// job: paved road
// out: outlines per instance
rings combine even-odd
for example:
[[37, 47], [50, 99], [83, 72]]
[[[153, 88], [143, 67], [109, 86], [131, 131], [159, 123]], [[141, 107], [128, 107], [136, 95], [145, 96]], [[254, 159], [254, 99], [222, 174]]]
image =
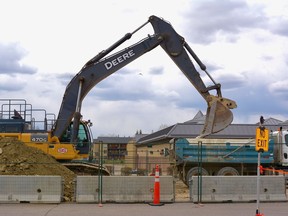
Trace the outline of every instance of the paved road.
[[[143, 216], [181, 216], [185, 215], [202, 216], [255, 216], [256, 212], [256, 203], [237, 203], [205, 204], [201, 206], [193, 203], [182, 203], [166, 204], [162, 206], [151, 206], [147, 204], [105, 204], [101, 207], [97, 204], [64, 204], [0, 204], [0, 216], [78, 216]], [[260, 203], [260, 212], [266, 216], [288, 216], [288, 202], [281, 202], [279, 203]]]

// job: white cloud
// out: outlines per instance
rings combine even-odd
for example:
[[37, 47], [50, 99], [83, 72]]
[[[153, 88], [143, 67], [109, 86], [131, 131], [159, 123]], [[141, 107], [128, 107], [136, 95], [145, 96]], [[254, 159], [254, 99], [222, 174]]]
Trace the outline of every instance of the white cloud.
[[282, 80], [272, 83], [271, 84], [268, 88], [270, 92], [275, 94], [278, 95], [284, 95], [287, 99], [288, 91], [288, 79], [284, 80]]
[[[141, 129], [143, 133], [149, 133], [157, 131], [161, 125], [172, 125], [178, 122], [183, 122], [192, 119], [198, 110], [193, 108], [187, 109], [178, 108], [171, 104], [167, 100], [166, 104], [162, 104], [159, 111], [159, 104], [154, 101], [148, 101], [146, 100], [134, 102], [128, 101], [106, 101], [98, 100], [94, 101], [88, 100], [83, 105], [83, 112], [89, 113], [93, 113], [93, 119], [91, 119], [93, 123], [93, 131], [96, 131], [98, 135], [120, 135], [132, 136]], [[106, 110], [106, 112], [101, 111], [102, 110]], [[84, 106], [88, 104], [90, 106]], [[97, 112], [100, 110], [101, 112]]]
[[[28, 82], [22, 79], [9, 76], [0, 74], [0, 92], [5, 92], [5, 95], [8, 95], [10, 91], [15, 92], [20, 91], [24, 88], [27, 83]], [[7, 98], [6, 96], [5, 98]]]

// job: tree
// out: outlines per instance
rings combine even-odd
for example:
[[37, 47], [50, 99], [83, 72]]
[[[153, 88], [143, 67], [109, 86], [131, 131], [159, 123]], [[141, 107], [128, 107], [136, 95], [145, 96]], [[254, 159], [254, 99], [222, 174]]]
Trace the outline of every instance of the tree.
[[166, 124], [162, 124], [159, 126], [159, 130], [166, 129], [164, 128], [170, 127]]

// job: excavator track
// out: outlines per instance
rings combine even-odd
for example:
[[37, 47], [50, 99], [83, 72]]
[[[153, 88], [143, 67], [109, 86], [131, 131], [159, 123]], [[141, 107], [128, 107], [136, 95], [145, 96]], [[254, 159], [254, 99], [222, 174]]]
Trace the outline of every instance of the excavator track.
[[69, 162], [61, 163], [62, 165], [66, 167], [77, 175], [98, 175], [100, 174], [105, 176], [109, 176], [110, 174], [109, 170], [105, 167], [103, 165], [101, 169], [99, 168], [101, 167], [97, 164], [85, 162], [79, 161], [75, 162]]

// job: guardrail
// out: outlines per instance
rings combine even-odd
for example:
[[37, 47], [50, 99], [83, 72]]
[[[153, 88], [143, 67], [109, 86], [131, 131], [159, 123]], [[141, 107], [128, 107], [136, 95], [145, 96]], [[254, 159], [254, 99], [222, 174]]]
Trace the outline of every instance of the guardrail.
[[[76, 183], [76, 191], [75, 198], [76, 202], [83, 203], [90, 202], [94, 202], [98, 203], [100, 199], [103, 203], [107, 202], [126, 203], [131, 202], [136, 203], [140, 203], [153, 202], [154, 176], [103, 176], [102, 189], [99, 188], [98, 176], [77, 176]], [[160, 202], [174, 202], [175, 198], [174, 194], [174, 180], [172, 176], [160, 176]], [[98, 193], [102, 190], [102, 194]]]
[[0, 176], [0, 203], [56, 203], [60, 203], [63, 195], [63, 184], [61, 176], [18, 176], [8, 175], [6, 176]]
[[[194, 202], [249, 202], [257, 200], [257, 180], [256, 182], [257, 176], [202, 176], [202, 183], [198, 177], [193, 175], [192, 180], [192, 187], [190, 187], [190, 199]], [[287, 201], [285, 184], [287, 185], [286, 181], [284, 176], [261, 176], [260, 183], [260, 201]]]
[[[75, 201], [79, 203], [89, 203], [98, 202], [101, 195], [101, 202], [106, 202], [125, 203], [129, 202], [148, 203], [153, 201], [154, 176], [103, 176], [102, 186], [100, 191], [98, 176], [77, 176], [75, 188]], [[0, 203], [61, 203], [63, 196], [63, 182], [61, 176], [14, 176], [0, 176]], [[202, 176], [201, 189], [201, 202], [250, 202], [256, 200], [256, 176]], [[260, 201], [287, 201], [286, 192], [288, 188], [288, 176], [261, 176], [260, 183]], [[175, 201], [175, 188], [173, 176], [160, 176], [160, 203], [169, 203]], [[190, 191], [190, 198], [192, 202], [197, 202], [199, 198], [199, 184], [197, 176], [193, 176]]]

